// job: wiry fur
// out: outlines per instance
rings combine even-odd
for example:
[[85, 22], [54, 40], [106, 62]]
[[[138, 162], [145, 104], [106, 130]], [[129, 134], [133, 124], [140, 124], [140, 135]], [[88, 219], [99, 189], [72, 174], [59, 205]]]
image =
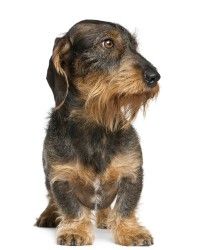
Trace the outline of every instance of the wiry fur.
[[77, 87], [81, 93], [81, 96], [85, 104], [84, 111], [82, 110], [76, 111], [76, 114], [82, 115], [87, 114], [89, 121], [90, 119], [100, 124], [102, 124], [110, 130], [113, 131], [120, 127], [122, 128], [129, 125], [134, 118], [141, 107], [145, 108], [149, 100], [157, 96], [159, 89], [158, 85], [152, 89], [146, 87], [142, 78], [141, 77], [141, 72], [137, 72], [140, 70], [134, 69], [132, 64], [131, 66], [131, 60], [125, 58], [125, 60], [121, 62], [121, 65], [118, 69], [109, 71], [108, 73], [104, 75], [95, 74], [93, 75], [89, 74], [88, 76], [76, 79], [75, 82]]
[[[137, 134], [131, 123], [141, 107], [145, 108], [149, 100], [157, 96], [159, 89], [157, 82], [160, 77], [154, 66], [138, 53], [136, 39], [122, 26], [112, 23], [93, 20], [86, 20], [76, 24], [62, 37], [55, 40], [52, 57], [50, 59], [47, 74], [47, 80], [52, 90], [55, 101], [55, 106], [51, 115], [44, 144], [43, 161], [47, 187], [49, 195], [49, 205], [36, 222], [37, 226], [53, 227], [57, 226], [57, 243], [63, 245], [83, 245], [92, 244], [93, 240], [91, 217], [91, 210], [96, 210], [96, 225], [100, 228], [110, 227], [116, 243], [123, 245], [149, 245], [153, 243], [150, 233], [137, 223], [135, 212], [141, 192], [143, 179], [142, 158], [142, 152]], [[116, 196], [116, 203], [112, 211], [110, 206]]]

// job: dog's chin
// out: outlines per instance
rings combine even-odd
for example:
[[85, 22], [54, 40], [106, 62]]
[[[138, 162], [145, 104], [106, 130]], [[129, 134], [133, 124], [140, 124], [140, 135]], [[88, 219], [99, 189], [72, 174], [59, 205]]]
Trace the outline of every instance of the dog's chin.
[[159, 86], [157, 83], [155, 86], [151, 88], [147, 88], [143, 91], [135, 92], [125, 93], [127, 94], [123, 96], [122, 94], [120, 98], [119, 97], [120, 106], [122, 107], [123, 113], [126, 113], [126, 118], [128, 117], [129, 122], [130, 122], [135, 119], [139, 110], [143, 107], [144, 113], [150, 101], [157, 97], [157, 96], [159, 92]]
[[151, 93], [152, 97], [157, 96], [159, 92], [159, 85], [160, 84], [156, 83], [150, 87], [148, 87], [148, 91]]
[[130, 123], [136, 116], [141, 107], [144, 107], [144, 111], [150, 99], [156, 97], [159, 91], [159, 87], [158, 84], [152, 88], [149, 88], [143, 85], [139, 88], [131, 89], [129, 86], [125, 87], [126, 91], [116, 92], [113, 89], [105, 91], [98, 91], [98, 94], [93, 91], [91, 95], [87, 98], [85, 105], [85, 111], [93, 121], [94, 119], [98, 124], [102, 124], [106, 127], [113, 131], [121, 126], [128, 126]]

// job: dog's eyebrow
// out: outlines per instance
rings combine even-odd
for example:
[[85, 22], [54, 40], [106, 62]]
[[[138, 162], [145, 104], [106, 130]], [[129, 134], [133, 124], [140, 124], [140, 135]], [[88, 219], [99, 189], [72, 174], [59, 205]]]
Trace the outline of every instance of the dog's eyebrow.
[[74, 49], [78, 51], [81, 51], [89, 48], [93, 45], [95, 40], [95, 36], [90, 34], [90, 35], [81, 36], [76, 38], [74, 41]]
[[101, 32], [95, 31], [88, 34], [82, 34], [74, 39], [74, 46], [82, 46], [82, 48], [87, 48], [91, 47], [94, 43], [98, 43], [100, 40], [100, 42], [104, 39], [115, 39], [114, 35], [108, 32]]

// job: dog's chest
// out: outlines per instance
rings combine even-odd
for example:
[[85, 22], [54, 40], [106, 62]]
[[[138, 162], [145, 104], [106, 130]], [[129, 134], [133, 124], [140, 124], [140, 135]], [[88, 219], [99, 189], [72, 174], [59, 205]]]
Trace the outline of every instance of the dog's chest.
[[115, 174], [115, 170], [112, 165], [112, 161], [117, 155], [130, 150], [133, 146], [134, 141], [137, 142], [137, 138], [132, 128], [123, 131], [109, 132], [101, 127], [88, 127], [76, 122], [69, 124], [66, 139], [66, 156], [70, 148], [74, 155], [73, 159], [78, 161], [80, 168], [75, 170], [76, 180], [72, 185], [76, 195], [80, 202], [91, 209], [99, 208], [100, 209], [108, 207], [112, 202], [117, 194], [118, 182], [118, 174]]
[[113, 183], [102, 183], [100, 178], [96, 177], [92, 184], [90, 185], [81, 185], [81, 182], [76, 184], [75, 192], [77, 197], [82, 204], [91, 209], [102, 209], [107, 207], [111, 204], [115, 197], [117, 192], [117, 182]]
[[105, 129], [97, 127], [95, 128], [87, 128], [83, 129], [82, 127], [73, 126], [70, 131], [69, 136], [70, 134], [70, 139], [76, 155], [80, 162], [86, 167], [90, 167], [94, 169], [94, 171], [98, 173], [103, 172], [110, 163], [112, 159], [123, 146], [124, 142], [123, 141], [122, 136], [119, 132], [117, 133], [108, 133]]

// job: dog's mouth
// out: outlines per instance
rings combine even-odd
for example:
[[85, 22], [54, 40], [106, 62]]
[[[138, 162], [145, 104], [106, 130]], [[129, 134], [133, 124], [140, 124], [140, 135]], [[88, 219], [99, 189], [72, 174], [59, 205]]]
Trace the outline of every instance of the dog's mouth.
[[[104, 125], [112, 131], [121, 126], [128, 125], [135, 117], [141, 107], [146, 107], [149, 101], [158, 95], [159, 91], [159, 85], [157, 80], [149, 86], [147, 84], [144, 80], [143, 74], [141, 72], [130, 71], [132, 72], [126, 70], [121, 71], [111, 75], [101, 75], [101, 78], [97, 75], [89, 75], [83, 78], [76, 78], [76, 85], [80, 92], [82, 96], [82, 100], [84, 101], [84, 111], [90, 119]], [[125, 110], [122, 114], [122, 109]], [[127, 115], [124, 116], [124, 112]]]
[[149, 88], [148, 86], [148, 93], [149, 91], [152, 95], [153, 96], [157, 95], [159, 92], [159, 86], [158, 82], [153, 83]]
[[158, 82], [154, 82], [149, 85], [151, 86], [147, 86], [152, 89], [156, 87], [158, 84]]
[[[139, 95], [146, 95], [146, 94], [151, 97], [154, 97], [154, 95], [157, 95], [159, 91], [159, 85], [158, 81], [156, 81], [150, 85], [147, 85], [147, 84], [142, 77], [134, 79], [126, 79], [124, 82], [123, 86], [118, 88], [119, 94], [120, 95], [126, 96], [126, 95], [130, 96], [131, 94], [132, 96]], [[118, 85], [119, 87], [119, 84]]]

